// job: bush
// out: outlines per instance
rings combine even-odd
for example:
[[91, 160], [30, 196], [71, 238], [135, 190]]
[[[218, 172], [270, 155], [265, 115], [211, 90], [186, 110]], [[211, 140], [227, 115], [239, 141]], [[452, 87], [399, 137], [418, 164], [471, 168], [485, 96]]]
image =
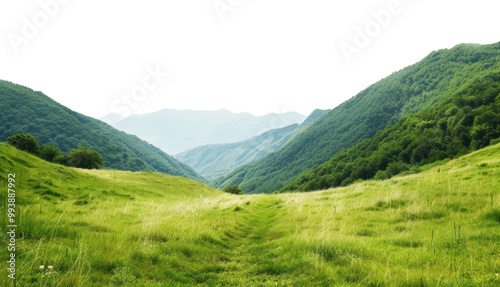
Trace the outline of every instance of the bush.
[[61, 150], [58, 148], [54, 146], [49, 145], [45, 145], [45, 146], [40, 147], [39, 154], [40, 158], [50, 162], [54, 162], [57, 157], [61, 155]]
[[38, 143], [35, 137], [29, 134], [17, 134], [8, 138], [7, 141], [9, 144], [16, 148], [27, 152], [33, 154], [37, 154], [39, 149]]
[[389, 164], [387, 168], [386, 171], [387, 176], [390, 178], [403, 172], [407, 171], [411, 169], [411, 165], [402, 162], [402, 161], [399, 161], [390, 163]]
[[34, 154], [44, 160], [68, 166], [89, 169], [97, 169], [104, 164], [103, 156], [94, 150], [90, 150], [86, 147], [81, 146], [79, 149], [74, 149], [69, 153], [65, 155], [62, 154], [60, 149], [54, 146], [48, 145], [42, 146], [40, 147], [35, 137], [29, 134], [17, 134], [8, 138], [8, 143], [18, 149]]
[[75, 167], [89, 169], [97, 169], [102, 166], [104, 162], [102, 156], [96, 151], [90, 150], [86, 147], [81, 146], [79, 149], [74, 149], [66, 155], [66, 160], [68, 165]]
[[64, 155], [59, 155], [53, 158], [54, 162], [55, 163], [63, 165], [68, 165], [66, 156]]
[[379, 170], [378, 170], [374, 177], [375, 180], [384, 180], [389, 179], [389, 177], [385, 171]]
[[232, 186], [227, 186], [222, 190], [225, 192], [237, 195], [240, 195], [244, 193], [238, 185], [234, 185]]

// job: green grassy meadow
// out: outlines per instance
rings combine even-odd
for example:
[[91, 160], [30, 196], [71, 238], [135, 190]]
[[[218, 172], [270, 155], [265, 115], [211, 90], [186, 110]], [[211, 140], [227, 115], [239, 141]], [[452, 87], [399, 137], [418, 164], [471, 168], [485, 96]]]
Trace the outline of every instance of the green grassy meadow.
[[[500, 143], [455, 160], [428, 167], [422, 173], [380, 181], [362, 181], [347, 187], [308, 193], [233, 196], [188, 179], [156, 173], [137, 173], [109, 170], [81, 170], [51, 164], [1, 143], [0, 155], [1, 259], [9, 258], [7, 231], [7, 174], [16, 173], [16, 237], [17, 286], [500, 286]], [[15, 286], [5, 271], [0, 279], [0, 286]], [[7, 268], [6, 260], [2, 260], [2, 267]]]

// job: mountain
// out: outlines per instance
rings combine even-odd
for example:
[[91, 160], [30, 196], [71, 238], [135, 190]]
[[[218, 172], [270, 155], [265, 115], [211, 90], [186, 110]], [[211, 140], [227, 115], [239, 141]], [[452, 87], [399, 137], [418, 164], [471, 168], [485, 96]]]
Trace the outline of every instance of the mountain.
[[276, 151], [277, 150], [283, 146], [291, 139], [296, 135], [307, 128], [307, 127], [318, 119], [322, 116], [330, 111], [328, 108], [327, 110], [315, 109], [309, 116], [294, 130], [275, 143], [274, 142], [273, 147]]
[[240, 113], [236, 114], [226, 110], [212, 111], [202, 111], [165, 109], [160, 111], [143, 115], [133, 115], [113, 124], [115, 128], [137, 136], [158, 147], [169, 154], [177, 154], [192, 148], [209, 144], [232, 143], [248, 139], [263, 133], [272, 129], [285, 127], [297, 123], [303, 122], [306, 117], [294, 112], [279, 114], [270, 114], [263, 116], [256, 116], [246, 113]]
[[489, 45], [462, 44], [453, 48], [434, 52], [421, 61], [398, 72], [372, 85], [354, 97], [340, 105], [311, 125], [279, 150], [251, 164], [239, 168], [214, 182], [215, 187], [238, 184], [245, 192], [256, 193], [269, 193], [280, 189], [291, 182], [300, 174], [316, 166], [324, 163], [341, 150], [349, 148], [365, 139], [373, 137], [376, 133], [391, 124], [395, 124], [402, 118], [429, 108], [451, 94], [471, 85], [479, 77], [487, 75], [500, 67], [500, 43]]
[[301, 125], [295, 124], [282, 128], [270, 130], [255, 137], [237, 143], [206, 145], [191, 149], [174, 156], [179, 160], [187, 164], [204, 177], [211, 180], [224, 175], [233, 170], [243, 165], [248, 164], [265, 156], [270, 153], [275, 151], [282, 147], [289, 140], [329, 110], [314, 110], [311, 114]]
[[402, 172], [409, 173], [419, 172], [421, 166], [453, 158], [487, 146], [493, 141], [500, 137], [500, 68], [488, 74], [477, 78], [471, 85], [465, 86], [455, 93], [444, 98], [429, 109], [400, 119], [396, 124], [389, 126], [374, 136], [348, 149], [339, 152], [327, 162], [301, 175], [291, 183], [281, 189], [281, 191], [310, 191], [348, 185], [360, 179], [368, 179], [372, 178], [385, 179]]
[[20, 133], [29, 133], [36, 137], [40, 145], [53, 145], [59, 148], [64, 152], [68, 152], [72, 149], [81, 146], [86, 146], [90, 149], [98, 151], [104, 158], [105, 163], [103, 167], [132, 171], [156, 171], [177, 176], [181, 176], [200, 181], [206, 181], [191, 168], [163, 152], [159, 149], [134, 136], [117, 130], [102, 122], [75, 112], [59, 104], [40, 92], [34, 91], [28, 88], [5, 81], [0, 81], [0, 141], [6, 141], [9, 136]]

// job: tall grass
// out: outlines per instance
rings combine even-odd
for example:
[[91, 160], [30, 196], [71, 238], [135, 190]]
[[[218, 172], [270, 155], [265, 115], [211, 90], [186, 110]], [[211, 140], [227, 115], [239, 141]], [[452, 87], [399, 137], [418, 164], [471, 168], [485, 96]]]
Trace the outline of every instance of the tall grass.
[[[135, 173], [106, 170], [92, 171], [72, 169], [50, 164], [0, 143], [0, 186], [2, 242], [6, 240], [5, 208], [6, 174], [14, 171], [19, 176], [18, 197], [19, 227], [17, 231], [18, 286], [323, 286], [499, 286], [500, 250], [499, 205], [500, 145], [494, 146], [414, 175], [383, 181], [366, 181], [348, 187], [315, 192], [272, 195], [232, 196], [187, 179], [152, 173]], [[9, 278], [0, 278], [0, 286], [13, 286]], [[0, 248], [0, 257], [7, 258], [7, 248]]]

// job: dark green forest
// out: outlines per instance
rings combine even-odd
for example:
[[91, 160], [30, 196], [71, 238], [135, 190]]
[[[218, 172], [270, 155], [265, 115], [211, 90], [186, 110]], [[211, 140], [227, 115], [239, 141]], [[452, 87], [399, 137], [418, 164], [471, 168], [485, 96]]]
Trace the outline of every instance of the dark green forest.
[[64, 153], [68, 153], [75, 147], [84, 146], [96, 151], [104, 157], [105, 163], [103, 167], [131, 171], [155, 171], [178, 176], [184, 176], [202, 182], [206, 181], [191, 168], [137, 137], [117, 130], [107, 124], [73, 111], [59, 104], [40, 92], [34, 91], [26, 87], [0, 80], [0, 142], [6, 142], [7, 138], [15, 134], [28, 133], [36, 137], [40, 145], [49, 145], [57, 147]]
[[[427, 125], [410, 116], [445, 104], [444, 99], [451, 100], [449, 95], [461, 95], [465, 89], [473, 86], [479, 78], [496, 77], [492, 73], [500, 69], [500, 43], [489, 45], [462, 44], [455, 47], [434, 52], [418, 63], [401, 70], [374, 84], [331, 111], [298, 135], [280, 150], [267, 156], [260, 160], [238, 169], [226, 176], [216, 180], [214, 186], [219, 187], [230, 185], [239, 185], [245, 193], [267, 193], [279, 190], [290, 183], [302, 173], [324, 163], [344, 149], [348, 149], [366, 139], [371, 138], [389, 125], [400, 123], [401, 119], [412, 121], [417, 125]], [[470, 106], [464, 108], [457, 102], [457, 117], [464, 121], [463, 126], [453, 122], [443, 132], [450, 133], [444, 142], [457, 141], [459, 136], [467, 134], [467, 131], [453, 132], [455, 126], [462, 128], [474, 127], [475, 113], [482, 112]], [[416, 154], [412, 160], [413, 154], [402, 158], [412, 164], [445, 157], [451, 154], [459, 154], [459, 151], [429, 156], [425, 154], [420, 158]], [[471, 139], [471, 143], [464, 142], [464, 146], [457, 146], [462, 153], [471, 150], [471, 145], [485, 144], [485, 141]], [[469, 132], [469, 137], [480, 138], [481, 124], [478, 124], [473, 133]], [[369, 178], [374, 174], [361, 172], [358, 178]], [[386, 164], [392, 160], [391, 156], [386, 163], [382, 162], [378, 167], [386, 169]], [[460, 117], [462, 112], [466, 112], [465, 120]], [[344, 183], [351, 180], [349, 175]]]
[[419, 166], [457, 157], [487, 146], [500, 136], [500, 71], [483, 77], [476, 79], [473, 84], [463, 88], [454, 94], [438, 103], [428, 110], [402, 118], [395, 125], [391, 125], [376, 134], [373, 138], [367, 139], [351, 148], [339, 152], [327, 162], [302, 175], [293, 182], [284, 187], [280, 191], [309, 191], [347, 185], [361, 179], [385, 179], [402, 172], [410, 173], [420, 171]]

